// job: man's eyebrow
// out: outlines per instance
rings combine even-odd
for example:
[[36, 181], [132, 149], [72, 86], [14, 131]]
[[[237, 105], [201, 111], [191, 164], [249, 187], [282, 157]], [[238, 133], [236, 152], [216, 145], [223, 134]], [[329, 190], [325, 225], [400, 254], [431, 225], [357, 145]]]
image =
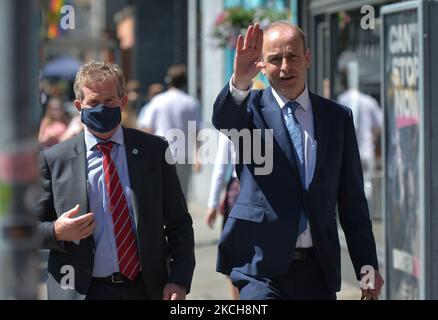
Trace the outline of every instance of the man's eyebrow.
[[277, 53], [269, 53], [271, 54], [267, 54], [267, 58], [274, 58], [279, 56], [281, 54]]

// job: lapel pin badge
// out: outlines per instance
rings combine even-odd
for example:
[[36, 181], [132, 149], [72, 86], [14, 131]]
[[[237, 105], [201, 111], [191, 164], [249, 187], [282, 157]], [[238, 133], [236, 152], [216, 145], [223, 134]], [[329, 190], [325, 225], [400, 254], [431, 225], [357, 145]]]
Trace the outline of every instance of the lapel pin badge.
[[138, 153], [138, 149], [134, 148], [132, 151], [133, 156], [134, 155], [137, 155]]

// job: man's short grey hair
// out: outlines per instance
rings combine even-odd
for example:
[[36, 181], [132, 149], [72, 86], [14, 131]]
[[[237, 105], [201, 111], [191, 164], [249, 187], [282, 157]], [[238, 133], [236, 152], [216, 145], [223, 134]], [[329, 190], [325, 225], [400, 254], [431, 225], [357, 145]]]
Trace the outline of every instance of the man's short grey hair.
[[76, 76], [74, 84], [74, 90], [76, 98], [81, 101], [83, 100], [83, 93], [82, 91], [83, 87], [95, 83], [101, 83], [109, 79], [113, 79], [117, 83], [118, 94], [120, 98], [124, 98], [126, 91], [125, 78], [122, 69], [117, 64], [100, 61], [91, 60], [80, 68]]
[[304, 49], [305, 50], [307, 50], [307, 38], [306, 34], [302, 31], [303, 30], [296, 25], [286, 20], [278, 20], [268, 25], [264, 30], [265, 34], [266, 33], [272, 29], [273, 29], [277, 27], [287, 26], [290, 27], [299, 33], [300, 37], [301, 37]]

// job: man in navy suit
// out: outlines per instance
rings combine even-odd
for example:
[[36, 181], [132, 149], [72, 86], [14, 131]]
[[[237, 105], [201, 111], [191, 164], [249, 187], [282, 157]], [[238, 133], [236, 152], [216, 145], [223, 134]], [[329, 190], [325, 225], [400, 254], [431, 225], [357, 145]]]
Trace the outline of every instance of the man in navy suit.
[[[304, 33], [297, 26], [284, 22], [275, 22], [263, 32], [258, 25], [248, 27], [245, 39], [240, 34], [237, 43], [233, 77], [220, 93], [214, 105], [213, 124], [219, 130], [248, 130], [261, 129], [263, 139], [267, 130], [272, 129], [274, 138], [272, 156], [273, 165], [272, 172], [264, 175], [258, 174], [256, 162], [243, 161], [245, 145], [235, 146], [239, 152], [237, 170], [241, 185], [241, 192], [224, 228], [219, 246], [217, 270], [230, 276], [233, 283], [240, 290], [241, 299], [335, 299], [341, 283], [340, 248], [336, 220], [336, 205], [340, 222], [345, 234], [350, 255], [364, 296], [378, 298], [384, 282], [378, 270], [376, 247], [368, 207], [363, 188], [363, 177], [351, 110], [334, 102], [309, 92], [304, 79], [311, 60]], [[261, 70], [272, 86], [264, 90], [250, 90], [252, 80]]]

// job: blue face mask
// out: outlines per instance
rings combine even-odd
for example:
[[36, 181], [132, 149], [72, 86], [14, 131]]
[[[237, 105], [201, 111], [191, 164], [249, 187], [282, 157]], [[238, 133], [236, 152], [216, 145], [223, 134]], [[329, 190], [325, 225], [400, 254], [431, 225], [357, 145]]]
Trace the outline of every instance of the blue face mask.
[[101, 104], [91, 108], [82, 109], [81, 116], [81, 122], [85, 125], [90, 129], [99, 133], [106, 133], [111, 131], [119, 125], [121, 121], [121, 111], [120, 107], [108, 107]]

